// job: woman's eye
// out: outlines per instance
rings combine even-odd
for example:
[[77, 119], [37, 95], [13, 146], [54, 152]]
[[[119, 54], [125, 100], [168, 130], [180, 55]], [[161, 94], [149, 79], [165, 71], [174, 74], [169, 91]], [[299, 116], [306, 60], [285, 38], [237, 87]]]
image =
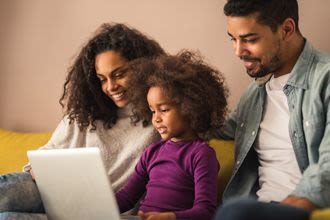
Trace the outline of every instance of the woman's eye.
[[104, 84], [106, 81], [106, 79], [99, 79], [101, 84]]
[[112, 77], [115, 78], [122, 78], [124, 75], [125, 77], [125, 75], [127, 71], [126, 69], [121, 69], [117, 71], [112, 74]]
[[113, 74], [112, 77], [115, 78], [121, 78], [123, 76], [123, 72], [117, 72]]

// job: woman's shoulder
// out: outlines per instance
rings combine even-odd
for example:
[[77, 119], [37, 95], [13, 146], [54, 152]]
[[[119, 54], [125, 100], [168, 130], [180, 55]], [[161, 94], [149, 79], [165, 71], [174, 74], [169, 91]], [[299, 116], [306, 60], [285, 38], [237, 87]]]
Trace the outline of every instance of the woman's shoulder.
[[80, 137], [85, 137], [88, 131], [87, 129], [83, 130], [80, 129], [77, 122], [74, 120], [70, 120], [68, 116], [64, 116], [60, 121], [52, 134], [50, 139], [48, 143], [41, 148], [61, 148], [69, 146], [71, 146], [73, 142], [73, 140], [78, 141], [82, 138]]

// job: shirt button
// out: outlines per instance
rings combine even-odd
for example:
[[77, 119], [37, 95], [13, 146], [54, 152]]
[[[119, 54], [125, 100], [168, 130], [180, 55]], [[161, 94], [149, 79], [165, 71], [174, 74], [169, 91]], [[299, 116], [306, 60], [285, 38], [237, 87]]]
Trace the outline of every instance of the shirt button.
[[309, 121], [306, 121], [305, 123], [306, 127], [309, 127], [310, 123], [309, 125]]
[[252, 134], [253, 137], [255, 135], [255, 131], [253, 131]]
[[240, 161], [237, 161], [236, 164], [239, 165], [240, 163]]
[[296, 136], [297, 138], [297, 132], [295, 131], [293, 133], [295, 138]]
[[244, 125], [244, 123], [241, 123], [240, 127], [243, 127]]

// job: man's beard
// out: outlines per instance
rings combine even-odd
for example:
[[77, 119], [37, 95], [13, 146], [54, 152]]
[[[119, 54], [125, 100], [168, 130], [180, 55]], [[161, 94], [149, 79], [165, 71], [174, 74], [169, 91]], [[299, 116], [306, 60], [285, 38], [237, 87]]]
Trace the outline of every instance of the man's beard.
[[250, 77], [255, 78], [260, 78], [265, 76], [269, 74], [269, 73], [273, 73], [280, 67], [280, 63], [281, 63], [278, 55], [276, 54], [271, 60], [267, 66], [262, 64], [261, 63], [261, 59], [257, 58], [253, 58], [245, 56], [241, 57], [242, 60], [249, 61], [257, 62], [259, 70], [256, 72], [255, 73], [255, 69], [247, 70], [247, 73]]

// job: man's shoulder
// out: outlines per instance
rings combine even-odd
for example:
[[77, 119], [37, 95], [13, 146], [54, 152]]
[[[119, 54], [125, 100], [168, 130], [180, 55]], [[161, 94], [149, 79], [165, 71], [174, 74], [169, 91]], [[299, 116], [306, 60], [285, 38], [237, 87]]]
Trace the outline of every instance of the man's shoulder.
[[309, 83], [311, 88], [319, 87], [323, 87], [324, 83], [327, 84], [330, 82], [330, 54], [314, 49], [314, 55], [313, 60], [309, 69], [309, 73], [310, 75], [309, 79], [310, 81]]
[[311, 71], [315, 74], [320, 75], [329, 74], [330, 72], [330, 54], [319, 50], [312, 47], [312, 51], [311, 53], [313, 54], [312, 59], [310, 63], [310, 71]]
[[314, 48], [314, 53], [317, 60], [316, 59], [317, 63], [324, 65], [329, 65], [330, 63], [330, 54], [323, 51], [322, 51], [315, 49]]

